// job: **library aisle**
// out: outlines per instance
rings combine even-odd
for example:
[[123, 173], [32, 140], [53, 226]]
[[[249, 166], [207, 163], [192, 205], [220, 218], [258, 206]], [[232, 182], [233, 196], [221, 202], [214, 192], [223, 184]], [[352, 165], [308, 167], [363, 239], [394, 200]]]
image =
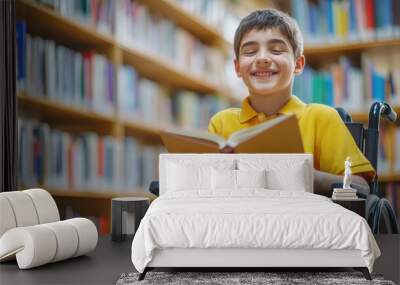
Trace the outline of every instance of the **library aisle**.
[[[149, 183], [158, 178], [158, 155], [165, 152], [159, 134], [161, 130], [170, 127], [192, 130], [206, 130], [210, 117], [218, 111], [231, 106], [239, 106], [247, 91], [233, 72], [233, 34], [241, 18], [257, 8], [273, 7], [283, 10], [296, 18], [304, 35], [307, 66], [302, 75], [295, 79], [293, 93], [305, 101], [343, 107], [351, 113], [354, 121], [368, 122], [368, 107], [376, 100], [387, 100], [400, 115], [400, 0], [384, 1], [375, 7], [376, 1], [338, 0], [321, 0], [317, 1], [297, 0], [272, 1], [264, 0], [239, 1], [227, 0], [106, 0], [102, 1], [16, 0], [17, 85], [19, 116], [18, 121], [19, 189], [42, 187], [54, 195], [63, 219], [79, 216], [87, 217], [93, 220], [102, 234], [110, 232], [111, 198], [122, 196], [141, 196], [155, 198], [148, 190]], [[400, 129], [398, 124], [382, 123], [379, 157], [379, 179], [383, 196], [387, 197], [400, 216]]]

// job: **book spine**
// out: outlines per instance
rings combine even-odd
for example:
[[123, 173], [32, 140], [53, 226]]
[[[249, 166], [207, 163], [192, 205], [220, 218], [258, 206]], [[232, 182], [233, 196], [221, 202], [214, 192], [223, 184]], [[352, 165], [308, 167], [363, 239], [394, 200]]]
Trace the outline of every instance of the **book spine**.
[[398, 5], [398, 0], [348, 0], [344, 1], [334, 0], [317, 1], [317, 3], [306, 1], [298, 1], [292, 0], [292, 14], [297, 21], [304, 35], [305, 42], [311, 45], [327, 44], [332, 42], [353, 41], [370, 41], [378, 39], [397, 38], [400, 34]]
[[375, 71], [373, 71], [372, 74], [372, 96], [373, 100], [382, 101], [384, 101], [385, 97], [385, 80], [382, 75], [381, 75]]
[[98, 169], [99, 185], [101, 185], [101, 188], [104, 188], [105, 172], [105, 150], [104, 139], [103, 137], [99, 137], [98, 140]]
[[395, 31], [395, 35], [396, 37], [400, 36], [400, 1], [394, 0], [392, 0], [392, 5], [391, 9], [393, 13], [393, 22]]
[[374, 13], [375, 9], [375, 5], [374, 0], [365, 0], [366, 4], [365, 6], [366, 24], [367, 29], [371, 29], [370, 30], [374, 29], [375, 25], [375, 17]]
[[26, 22], [24, 21], [17, 21], [16, 25], [17, 51], [17, 87], [20, 91], [24, 89], [24, 83], [26, 75], [26, 60], [25, 55], [27, 54], [25, 53], [26, 45], [25, 47], [26, 41]]
[[70, 141], [67, 147], [67, 172], [68, 177], [67, 186], [70, 188], [74, 188], [75, 186], [75, 180], [73, 166], [74, 166], [73, 162], [74, 152], [75, 150], [73, 141]]
[[355, 36], [357, 33], [357, 24], [356, 13], [355, 0], [349, 0], [349, 21], [349, 35], [351, 35], [351, 37]]

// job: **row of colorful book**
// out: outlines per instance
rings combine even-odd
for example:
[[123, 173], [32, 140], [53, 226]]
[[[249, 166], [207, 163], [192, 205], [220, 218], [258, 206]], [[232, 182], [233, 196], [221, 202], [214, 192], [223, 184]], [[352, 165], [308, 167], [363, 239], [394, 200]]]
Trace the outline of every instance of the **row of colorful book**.
[[297, 20], [304, 35], [306, 44], [323, 44], [344, 41], [369, 41], [379, 39], [398, 38], [400, 35], [400, 0], [321, 0], [317, 1], [301, 0], [291, 0], [291, 13]]
[[[27, 119], [19, 119], [18, 134], [20, 138], [18, 148], [19, 160], [24, 163], [19, 163], [19, 172], [21, 185], [25, 187], [33, 187], [37, 185], [42, 185], [59, 189], [77, 189], [89, 191], [121, 191], [138, 189], [147, 186], [153, 180], [157, 180], [158, 176], [157, 169], [159, 153], [166, 152], [163, 148], [143, 144], [131, 137], [125, 137], [122, 142], [109, 136], [100, 136], [94, 133], [83, 133], [75, 135], [50, 128], [47, 124]], [[378, 154], [378, 174], [382, 175], [400, 172], [400, 128], [382, 128], [380, 132], [380, 140]]]
[[[117, 1], [60, 1], [60, 8], [55, 4], [55, 9], [65, 16], [77, 21], [97, 27], [100, 31], [105, 30], [120, 43], [128, 47], [138, 48], [144, 52], [160, 57], [165, 60], [186, 71], [201, 75], [207, 75], [209, 79], [215, 82], [223, 82], [224, 67], [225, 59], [223, 53], [217, 48], [205, 45], [199, 40], [191, 34], [177, 25], [170, 19], [166, 18], [154, 13], [146, 6], [136, 1], [128, 0], [121, 0]], [[116, 21], [111, 24], [110, 21]]]
[[207, 23], [212, 26], [220, 29], [226, 24], [225, 19], [230, 12], [227, 8], [226, 1], [204, 0], [174, 0], [175, 4], [180, 7], [189, 12], [198, 16]]
[[58, 45], [53, 41], [36, 37], [26, 33], [26, 22], [17, 22], [17, 86], [19, 91], [26, 91], [29, 95], [45, 97], [51, 100], [64, 103], [70, 105], [82, 107], [101, 113], [111, 115], [114, 113], [115, 97], [114, 93], [115, 77], [115, 69], [110, 61], [104, 56], [93, 51], [78, 52], [70, 49], [64, 46]]
[[[165, 122], [163, 123], [182, 125], [194, 128], [201, 128], [206, 127], [205, 123], [217, 111], [228, 105], [222, 97], [210, 96], [205, 96], [186, 91], [176, 91], [171, 95], [171, 91], [153, 81], [140, 77], [132, 66], [123, 65], [115, 72], [115, 68], [104, 56], [91, 51], [81, 53], [56, 44], [57, 43], [37, 37], [33, 37], [25, 33], [27, 25], [23, 22], [17, 22], [17, 42], [18, 46], [17, 57], [17, 69], [18, 91], [24, 91], [31, 96], [36, 96], [69, 105], [84, 108], [104, 114], [112, 115], [116, 112], [124, 119], [129, 121], [136, 120], [152, 123]], [[183, 94], [189, 94], [187, 99], [183, 98]], [[196, 111], [189, 114], [188, 109]], [[187, 106], [183, 105], [183, 101], [187, 102]], [[195, 121], [191, 126], [189, 121]]]
[[20, 184], [24, 187], [35, 187], [39, 185], [59, 189], [76, 189], [84, 191], [115, 191], [119, 192], [136, 190], [142, 187], [147, 187], [151, 181], [158, 178], [158, 153], [165, 151], [159, 146], [144, 145], [138, 142], [134, 138], [126, 137], [121, 141], [109, 136], [101, 136], [95, 133], [70, 134], [56, 129], [50, 128], [47, 124], [27, 119], [20, 119], [18, 127], [19, 145], [18, 144]]
[[184, 91], [178, 93], [172, 97], [172, 105], [173, 109], [172, 112], [174, 119], [174, 123], [178, 126], [187, 129], [207, 129], [209, 121], [214, 114], [221, 110], [228, 108], [228, 103], [214, 96], [207, 96], [199, 99], [199, 95], [192, 92]]
[[172, 108], [168, 90], [155, 82], [145, 78], [141, 78], [133, 67], [124, 64], [118, 71], [118, 83], [117, 87], [118, 107], [118, 115], [123, 119], [129, 121], [143, 121], [152, 123], [165, 122], [167, 125], [173, 123], [171, 110]]
[[201, 95], [188, 91], [178, 91], [171, 93], [171, 91], [148, 79], [140, 78], [135, 70], [130, 66], [124, 65], [119, 69], [118, 80], [118, 113], [124, 120], [131, 121], [143, 121], [160, 124], [169, 125], [173, 124], [182, 127], [196, 129], [205, 129], [211, 116], [217, 112], [228, 107], [227, 101], [220, 97], [208, 95]]
[[188, 32], [179, 27], [170, 19], [161, 17], [151, 12], [148, 7], [131, 0], [122, 0], [116, 2], [116, 12], [118, 16], [116, 19], [115, 35], [117, 40], [127, 46], [139, 47], [140, 49], [157, 56], [161, 56], [183, 70], [202, 75], [207, 74], [210, 80], [220, 83], [224, 72], [223, 67], [225, 60], [223, 53], [216, 48], [205, 45], [199, 40]]
[[361, 67], [354, 65], [349, 58], [344, 57], [340, 57], [337, 62], [319, 70], [306, 67], [301, 75], [297, 76], [294, 81], [293, 93], [297, 95], [303, 100], [308, 103], [320, 103], [343, 108], [350, 112], [362, 112], [368, 110], [373, 101], [387, 101], [393, 106], [400, 106], [400, 52], [393, 49], [385, 49], [385, 57], [375, 55], [383, 53], [381, 49], [377, 50], [363, 53], [361, 57]]
[[68, 1], [62, 0], [35, 0], [39, 3], [49, 7], [53, 9], [62, 16], [89, 26], [93, 27], [99, 31], [108, 34], [112, 34], [114, 30], [115, 20], [115, 6], [114, 1], [110, 0], [72, 0]]
[[[69, 1], [61, 0], [35, 0], [38, 2], [52, 8], [63, 16], [96, 28], [99, 31], [110, 34], [114, 32], [117, 27], [115, 23], [119, 21], [121, 8], [130, 10], [124, 10], [131, 14], [135, 14], [128, 2], [124, 0], [112, 1], [114, 0], [73, 0]], [[229, 25], [225, 19], [235, 17], [225, 1], [205, 0], [173, 0], [174, 4], [178, 7], [183, 9], [188, 12], [195, 15], [208, 24], [217, 29], [224, 31]], [[136, 0], [128, 0], [135, 5]]]

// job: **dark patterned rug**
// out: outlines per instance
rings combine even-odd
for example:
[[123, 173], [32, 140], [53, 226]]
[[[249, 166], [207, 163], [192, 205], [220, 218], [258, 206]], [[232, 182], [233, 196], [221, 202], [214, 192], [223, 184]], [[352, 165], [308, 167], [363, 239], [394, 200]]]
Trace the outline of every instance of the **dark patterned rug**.
[[331, 285], [336, 284], [340, 285], [351, 284], [385, 284], [395, 285], [393, 281], [384, 280], [382, 276], [372, 274], [373, 281], [366, 280], [361, 272], [157, 272], [151, 271], [146, 274], [145, 280], [138, 281], [139, 273], [132, 273], [122, 274], [116, 285], [151, 284], [155, 284], [159, 285], [168, 284], [184, 285], [189, 284], [221, 284], [225, 285], [238, 284], [287, 284], [326, 284]]

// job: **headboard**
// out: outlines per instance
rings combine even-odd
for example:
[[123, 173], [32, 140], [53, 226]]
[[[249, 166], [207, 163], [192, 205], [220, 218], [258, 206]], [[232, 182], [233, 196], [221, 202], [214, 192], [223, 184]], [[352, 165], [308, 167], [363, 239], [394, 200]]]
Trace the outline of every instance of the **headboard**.
[[244, 161], [248, 162], [255, 161], [264, 161], [269, 164], [273, 165], [277, 165], [282, 162], [297, 163], [303, 162], [306, 170], [305, 172], [307, 177], [305, 177], [306, 183], [307, 184], [306, 191], [313, 193], [313, 158], [312, 154], [160, 154], [159, 161], [159, 192], [161, 196], [166, 192], [167, 178], [167, 171], [169, 163], [181, 163], [195, 166], [199, 165], [204, 166], [211, 166], [220, 164], [222, 162], [226, 164], [232, 164], [234, 168], [232, 169], [238, 169], [237, 165], [239, 161]]

